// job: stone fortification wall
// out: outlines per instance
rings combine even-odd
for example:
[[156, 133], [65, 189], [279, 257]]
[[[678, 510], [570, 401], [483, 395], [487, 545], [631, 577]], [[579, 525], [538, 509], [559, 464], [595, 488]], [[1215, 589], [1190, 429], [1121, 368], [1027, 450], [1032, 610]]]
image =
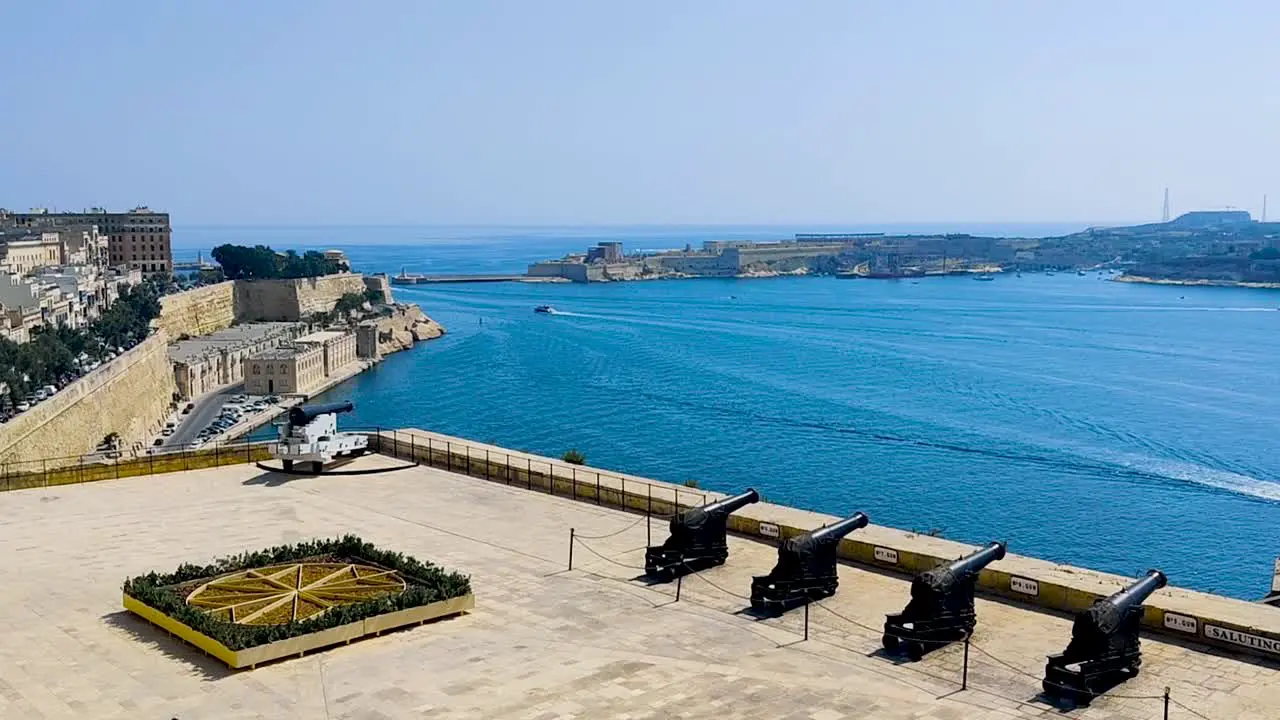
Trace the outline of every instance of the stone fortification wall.
[[381, 294], [380, 302], [384, 304], [391, 304], [393, 300], [391, 286], [388, 276], [384, 273], [377, 273], [379, 274], [363, 275], [363, 281], [366, 289], [375, 291]]
[[19, 415], [0, 427], [0, 461], [16, 472], [41, 469], [42, 462], [50, 468], [74, 464], [79, 456], [92, 452], [107, 434], [117, 433], [126, 452], [137, 444], [145, 443], [160, 427], [170, 410], [175, 386], [167, 351], [168, 336], [163, 332], [158, 332], [150, 338], [65, 388], [52, 398]]
[[320, 277], [280, 280], [241, 280], [235, 282], [235, 296], [236, 318], [237, 322], [262, 321], [297, 321], [317, 312], [326, 312], [332, 310], [337, 300], [347, 293], [362, 294], [366, 288], [365, 279], [361, 274], [345, 273]]
[[161, 314], [154, 324], [174, 339], [183, 335], [196, 336], [205, 335], [231, 326], [236, 321], [235, 282], [228, 281], [167, 296], [161, 298]]

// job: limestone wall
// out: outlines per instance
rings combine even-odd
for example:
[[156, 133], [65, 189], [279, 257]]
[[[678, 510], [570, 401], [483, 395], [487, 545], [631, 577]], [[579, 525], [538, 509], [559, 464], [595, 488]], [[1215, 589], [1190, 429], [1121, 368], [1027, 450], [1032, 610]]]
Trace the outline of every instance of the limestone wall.
[[416, 304], [398, 304], [391, 307], [391, 315], [376, 318], [377, 334], [377, 349], [380, 356], [412, 348], [415, 343], [437, 338], [445, 334], [445, 329], [438, 323], [423, 313]]
[[330, 311], [341, 296], [348, 293], [362, 294], [366, 287], [364, 277], [354, 272], [319, 277], [283, 280], [241, 280], [234, 283], [236, 318], [237, 322], [260, 321], [298, 321], [313, 313]]
[[229, 327], [236, 321], [235, 283], [228, 281], [167, 296], [161, 298], [161, 314], [154, 324], [174, 339], [182, 335], [201, 336]]
[[136, 444], [144, 443], [157, 431], [169, 412], [175, 386], [167, 351], [168, 336], [159, 331], [147, 340], [65, 388], [52, 398], [19, 415], [0, 427], [0, 461], [11, 471], [39, 469], [43, 461], [51, 468], [75, 463], [79, 456], [92, 452], [105, 436], [113, 432], [118, 433], [126, 452]]

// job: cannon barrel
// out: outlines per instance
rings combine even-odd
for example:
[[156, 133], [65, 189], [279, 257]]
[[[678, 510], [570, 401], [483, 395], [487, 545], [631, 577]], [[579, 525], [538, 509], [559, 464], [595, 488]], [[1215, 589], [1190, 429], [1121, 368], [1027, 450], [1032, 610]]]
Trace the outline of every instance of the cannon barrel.
[[1167, 586], [1167, 577], [1161, 571], [1153, 569], [1147, 572], [1146, 576], [1127, 587], [1110, 596], [1107, 601], [1118, 609], [1125, 610], [1142, 604], [1154, 591]]
[[836, 541], [853, 531], [869, 525], [869, 518], [865, 513], [857, 512], [853, 516], [813, 531], [809, 535], [811, 540], [819, 542], [829, 542]]
[[744, 493], [734, 496], [726, 498], [704, 505], [700, 509], [709, 514], [714, 514], [719, 513], [730, 514], [747, 505], [758, 502], [760, 497], [757, 491], [749, 487]]
[[1006, 544], [1002, 542], [992, 542], [986, 547], [969, 555], [954, 561], [946, 567], [957, 577], [976, 573], [992, 562], [1004, 558], [1006, 554]]
[[288, 418], [291, 425], [297, 426], [305, 425], [321, 415], [332, 413], [345, 413], [354, 410], [354, 405], [349, 401], [344, 402], [302, 406], [296, 406], [290, 409]]

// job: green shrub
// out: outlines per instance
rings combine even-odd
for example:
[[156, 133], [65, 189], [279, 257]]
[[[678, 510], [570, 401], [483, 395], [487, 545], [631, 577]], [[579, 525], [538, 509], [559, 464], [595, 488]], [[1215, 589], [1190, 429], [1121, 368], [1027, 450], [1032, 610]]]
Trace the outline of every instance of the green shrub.
[[[338, 539], [317, 540], [245, 553], [220, 559], [207, 566], [183, 564], [170, 574], [151, 573], [125, 580], [123, 586], [124, 593], [234, 650], [239, 650], [327, 629], [378, 615], [462, 596], [471, 592], [469, 577], [395, 552], [382, 550], [351, 534]], [[380, 597], [359, 603], [336, 607], [307, 620], [271, 625], [244, 625], [223, 621], [185, 603], [185, 594], [176, 586], [248, 569], [324, 557], [366, 563], [398, 571], [406, 582], [406, 590], [400, 594]]]
[[695, 479], [686, 479], [683, 484], [686, 487], [696, 489], [700, 489], [700, 483]]
[[583, 453], [576, 449], [570, 449], [563, 454], [562, 459], [565, 462], [577, 465], [584, 465], [586, 461], [586, 457]]

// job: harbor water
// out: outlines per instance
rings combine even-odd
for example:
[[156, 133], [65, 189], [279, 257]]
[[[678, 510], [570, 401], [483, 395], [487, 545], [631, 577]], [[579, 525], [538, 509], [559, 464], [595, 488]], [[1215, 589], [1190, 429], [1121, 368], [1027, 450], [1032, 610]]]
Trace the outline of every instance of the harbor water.
[[[417, 303], [450, 331], [446, 337], [398, 355], [324, 395], [323, 401], [350, 399], [357, 405], [351, 424], [422, 428], [553, 456], [576, 447], [590, 464], [727, 492], [755, 486], [768, 500], [840, 515], [865, 510], [874, 522], [975, 543], [1007, 539], [1012, 552], [1133, 576], [1160, 567], [1174, 584], [1253, 600], [1266, 592], [1280, 545], [1280, 469], [1275, 420], [1280, 411], [1280, 293], [1254, 290], [1133, 285], [1073, 274], [998, 276], [990, 283], [958, 277], [894, 281], [799, 278], [664, 281], [591, 285], [506, 283], [395, 288], [397, 299]], [[219, 230], [180, 232], [189, 255], [222, 242], [344, 248], [358, 270], [398, 273], [518, 272], [527, 263], [618, 236], [599, 231], [521, 233], [490, 231], [461, 236], [402, 229], [375, 243], [349, 243], [341, 231]], [[776, 229], [727, 229], [716, 232], [676, 230], [622, 237], [629, 249], [678, 247], [716, 237], [777, 238]], [[554, 315], [532, 313], [544, 303], [558, 309]]]

